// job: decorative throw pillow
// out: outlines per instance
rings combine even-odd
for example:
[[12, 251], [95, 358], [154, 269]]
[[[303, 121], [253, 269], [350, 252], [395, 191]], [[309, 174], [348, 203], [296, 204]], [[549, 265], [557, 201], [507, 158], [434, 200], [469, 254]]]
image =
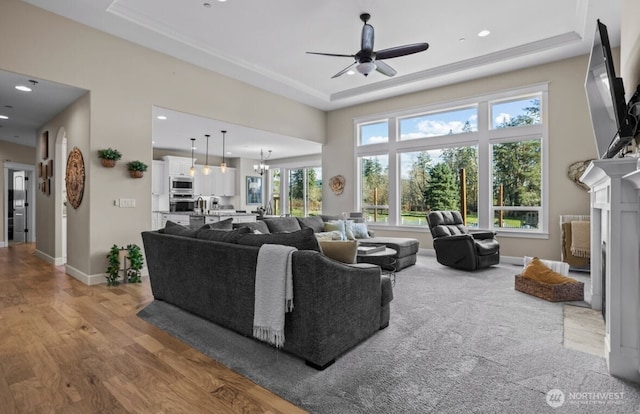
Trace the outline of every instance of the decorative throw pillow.
[[277, 244], [295, 247], [299, 250], [312, 250], [320, 252], [321, 251], [317, 240], [312, 229], [308, 228], [288, 233], [251, 234], [242, 234], [238, 240], [238, 244], [256, 246], [258, 247], [264, 244]]
[[169, 220], [166, 222], [165, 227], [163, 233], [173, 235], [185, 237], [195, 237], [198, 230], [190, 227], [184, 226]]
[[356, 263], [357, 256], [358, 240], [320, 240], [319, 243], [323, 254], [327, 257], [340, 262], [350, 264]]
[[522, 273], [522, 277], [531, 279], [548, 284], [577, 283], [577, 280], [563, 276], [547, 267], [538, 257], [534, 257], [531, 261], [525, 268]]
[[226, 230], [232, 230], [233, 228], [233, 218], [227, 218], [229, 219], [221, 220], [217, 222], [206, 224], [203, 228], [213, 229]]
[[198, 230], [196, 234], [196, 238], [205, 240], [216, 241], [231, 243], [237, 243], [239, 238], [244, 234], [252, 233], [250, 228], [246, 227], [242, 227], [234, 230], [208, 229], [202, 228]]
[[[569, 263], [564, 262], [539, 259], [543, 264], [552, 270], [559, 273], [564, 276], [568, 276], [570, 268]], [[524, 268], [532, 261], [533, 257], [524, 256], [523, 260]]]
[[324, 231], [327, 232], [334, 231], [338, 231], [341, 235], [341, 240], [346, 240], [347, 238], [345, 232], [345, 224], [344, 220], [334, 220], [332, 221], [328, 221], [324, 223]]
[[315, 235], [318, 240], [342, 240], [342, 234], [338, 231], [331, 231], [327, 232], [319, 232], [315, 233]]
[[298, 217], [297, 219], [299, 223], [301, 228], [312, 228], [316, 233], [324, 231], [324, 222], [320, 216], [309, 216], [307, 217]]
[[353, 220], [344, 220], [345, 226], [345, 235], [348, 241], [349, 240], [355, 240], [354, 234], [352, 229], [352, 225], [354, 224]]
[[267, 225], [264, 221], [265, 220], [259, 220], [255, 222], [235, 223], [233, 223], [233, 227], [234, 229], [242, 227], [247, 227], [251, 229], [252, 230], [257, 230], [261, 232], [259, 233], [266, 234], [270, 233], [269, 229]]
[[365, 239], [370, 238], [367, 227], [366, 223], [362, 222], [361, 223], [355, 222], [351, 225], [351, 227], [352, 231], [355, 238], [356, 239]]
[[281, 217], [277, 218], [265, 219], [263, 221], [266, 223], [271, 233], [288, 232], [293, 232], [301, 229], [300, 223], [296, 217]]

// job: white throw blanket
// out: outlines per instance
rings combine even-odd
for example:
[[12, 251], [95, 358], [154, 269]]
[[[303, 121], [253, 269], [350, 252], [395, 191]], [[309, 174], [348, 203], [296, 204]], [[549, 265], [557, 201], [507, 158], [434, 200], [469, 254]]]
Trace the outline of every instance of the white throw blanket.
[[291, 261], [292, 253], [298, 249], [293, 247], [273, 244], [265, 244], [260, 247], [257, 260], [255, 290], [253, 334], [256, 338], [274, 345], [279, 348], [284, 344], [284, 332], [285, 312], [290, 312], [293, 308], [293, 297], [292, 266]]

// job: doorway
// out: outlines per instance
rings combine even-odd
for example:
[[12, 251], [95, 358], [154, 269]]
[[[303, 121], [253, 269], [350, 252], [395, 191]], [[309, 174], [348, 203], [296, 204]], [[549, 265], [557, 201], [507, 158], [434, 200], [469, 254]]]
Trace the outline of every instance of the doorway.
[[34, 175], [34, 166], [10, 162], [6, 162], [4, 168], [4, 175], [5, 179], [4, 186], [5, 190], [4, 195], [4, 209], [5, 213], [4, 224], [3, 246], [7, 246], [19, 243], [30, 243], [35, 241], [35, 205], [34, 198], [35, 186], [33, 177]]

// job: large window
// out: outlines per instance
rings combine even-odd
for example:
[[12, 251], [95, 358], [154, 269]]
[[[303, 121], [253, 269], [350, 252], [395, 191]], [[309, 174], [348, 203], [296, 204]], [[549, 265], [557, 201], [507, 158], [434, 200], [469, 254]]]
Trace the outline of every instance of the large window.
[[545, 85], [537, 85], [528, 88], [429, 107], [356, 121], [358, 167], [359, 171], [360, 207], [369, 222], [402, 226], [427, 226], [425, 216], [432, 210], [458, 210], [462, 212], [468, 226], [493, 229], [503, 232], [543, 233], [547, 231], [546, 210], [544, 192], [546, 177], [544, 164], [547, 130], [544, 117], [547, 93]]
[[299, 168], [295, 169], [290, 169], [288, 178], [289, 188], [288, 192], [289, 196], [288, 205], [289, 203], [289, 211], [292, 216], [302, 217], [310, 215], [317, 215], [322, 213], [322, 172], [321, 168]]

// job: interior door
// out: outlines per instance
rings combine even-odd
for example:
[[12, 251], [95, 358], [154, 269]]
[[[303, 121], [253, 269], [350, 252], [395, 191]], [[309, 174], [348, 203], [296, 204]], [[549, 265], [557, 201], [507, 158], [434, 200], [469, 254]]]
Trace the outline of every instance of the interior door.
[[13, 237], [11, 240], [15, 242], [26, 242], [27, 230], [26, 202], [27, 204], [26, 195], [25, 171], [13, 171], [13, 210]]

